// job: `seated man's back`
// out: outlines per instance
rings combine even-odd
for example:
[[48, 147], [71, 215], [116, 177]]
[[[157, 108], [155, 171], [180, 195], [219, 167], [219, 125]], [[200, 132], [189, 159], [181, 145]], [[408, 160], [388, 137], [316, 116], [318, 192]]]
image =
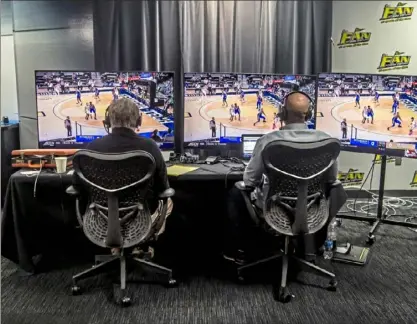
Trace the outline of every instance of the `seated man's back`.
[[[266, 176], [262, 156], [262, 152], [268, 143], [278, 140], [282, 140], [298, 142], [312, 142], [319, 141], [323, 139], [330, 138], [329, 134], [317, 130], [309, 129], [305, 123], [310, 104], [310, 99], [303, 94], [298, 92], [288, 95], [285, 105], [286, 112], [284, 121], [286, 125], [281, 130], [272, 132], [265, 135], [258, 140], [255, 146], [252, 157], [244, 173], [244, 182], [246, 186], [256, 188], [256, 205], [263, 209], [263, 199], [264, 195], [268, 189], [268, 180]], [[326, 182], [332, 183], [336, 181], [338, 169], [337, 163], [334, 163], [332, 167], [328, 170], [324, 176]]]
[[111, 128], [111, 133], [88, 144], [86, 149], [102, 153], [122, 153], [141, 150], [149, 153], [154, 157], [156, 165], [152, 187], [153, 195], [150, 202], [150, 206], [151, 212], [154, 212], [158, 205], [157, 194], [162, 192], [169, 187], [168, 183], [166, 166], [161, 151], [155, 142], [151, 139], [138, 136], [135, 132], [139, 119], [139, 109], [131, 100], [122, 98], [114, 102], [109, 106], [108, 111]]

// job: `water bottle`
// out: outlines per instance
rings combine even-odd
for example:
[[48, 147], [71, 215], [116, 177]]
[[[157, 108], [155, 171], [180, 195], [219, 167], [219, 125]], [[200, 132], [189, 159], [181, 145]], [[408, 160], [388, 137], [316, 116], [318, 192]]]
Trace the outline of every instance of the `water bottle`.
[[327, 260], [332, 259], [333, 255], [333, 241], [329, 238], [327, 238], [324, 245], [324, 249], [323, 258]]
[[333, 222], [330, 226], [328, 232], [328, 239], [332, 240], [333, 244], [333, 249], [337, 248], [336, 247], [337, 238], [336, 229], [336, 222]]

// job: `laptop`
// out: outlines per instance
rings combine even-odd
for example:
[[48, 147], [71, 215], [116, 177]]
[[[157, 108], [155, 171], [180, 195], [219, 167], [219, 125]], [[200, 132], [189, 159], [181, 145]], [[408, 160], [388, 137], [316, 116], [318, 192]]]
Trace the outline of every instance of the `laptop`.
[[264, 135], [262, 134], [243, 134], [241, 137], [242, 147], [242, 151], [241, 158], [245, 165], [247, 165], [252, 156], [255, 145], [258, 139], [262, 137]]

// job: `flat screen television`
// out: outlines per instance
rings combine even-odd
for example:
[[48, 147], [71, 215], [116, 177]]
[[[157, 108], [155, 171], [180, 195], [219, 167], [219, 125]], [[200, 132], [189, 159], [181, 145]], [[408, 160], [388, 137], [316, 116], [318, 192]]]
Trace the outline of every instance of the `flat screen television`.
[[417, 76], [405, 76], [370, 74], [323, 73], [318, 76], [317, 89], [317, 104], [316, 121], [317, 129], [324, 131], [331, 135], [340, 139], [344, 150], [368, 153], [383, 154], [394, 156], [416, 157], [417, 131], [415, 118], [417, 118]]
[[[184, 78], [185, 87], [184, 110], [185, 115], [184, 126], [184, 144], [186, 148], [241, 144], [241, 138], [243, 134], [265, 134], [281, 127], [274, 122], [274, 113], [279, 113], [282, 106], [285, 95], [294, 90], [299, 90], [308, 93], [313, 101], [315, 100], [316, 82], [316, 76], [302, 75], [238, 73], [185, 73]], [[265, 119], [258, 120], [259, 107], [258, 103], [258, 97], [262, 97], [262, 108]], [[231, 104], [239, 106], [240, 116], [235, 113], [232, 119]], [[308, 127], [315, 128], [315, 117], [307, 122]]]
[[132, 100], [137, 106], [141, 114], [141, 124], [136, 131], [138, 136], [151, 137], [156, 141], [161, 149], [174, 149], [174, 93], [173, 89], [174, 73], [170, 72], [137, 72], [125, 71], [117, 72], [77, 71], [35, 71], [39, 148], [84, 148], [88, 142], [108, 134], [103, 124], [106, 109], [112, 101], [122, 97]]

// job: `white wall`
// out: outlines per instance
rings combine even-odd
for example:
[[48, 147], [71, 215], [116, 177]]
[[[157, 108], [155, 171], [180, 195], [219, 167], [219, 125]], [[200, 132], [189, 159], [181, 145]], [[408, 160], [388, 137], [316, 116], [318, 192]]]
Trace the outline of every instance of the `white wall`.
[[[372, 73], [413, 75], [417, 76], [417, 1], [404, 1], [406, 7], [414, 7], [413, 13], [410, 20], [382, 23], [381, 20], [385, 5], [397, 6], [398, 1], [333, 1], [333, 26], [332, 34], [334, 45], [332, 49], [332, 72], [361, 73]], [[401, 166], [395, 166], [395, 163], [388, 163], [384, 187], [388, 190], [403, 190], [412, 189], [411, 183], [413, 179], [414, 173], [417, 169], [417, 160], [403, 158]], [[340, 171], [346, 172], [350, 169], [355, 169], [366, 174], [372, 164], [373, 155], [342, 152], [339, 164]], [[404, 55], [411, 56], [410, 63], [407, 69], [387, 71], [379, 71], [378, 67], [380, 63], [382, 54], [393, 55], [396, 51], [404, 52]], [[368, 45], [341, 48], [340, 42], [343, 29], [353, 33], [356, 28], [364, 28], [363, 32], [371, 32]], [[378, 164], [374, 172], [374, 180], [371, 188], [374, 190], [378, 189], [380, 168]], [[369, 180], [364, 185], [364, 189], [370, 189]]]
[[17, 97], [16, 74], [15, 62], [14, 47], [14, 35], [7, 35], [1, 36], [1, 116], [7, 116], [11, 119], [16, 120], [18, 119], [18, 106]]
[[[341, 72], [375, 73], [388, 74], [417, 75], [417, 1], [404, 1], [405, 5], [398, 10], [404, 10], [404, 8], [412, 8], [413, 12], [411, 16], [402, 21], [384, 22], [380, 20], [383, 16], [385, 4], [395, 8], [400, 1], [333, 1], [333, 26], [332, 35], [334, 43], [332, 54], [332, 72]], [[392, 55], [397, 51], [401, 52], [407, 56], [411, 56], [410, 65], [405, 69], [399, 69], [387, 71], [379, 71], [378, 68], [383, 54]], [[363, 29], [363, 32], [371, 33], [369, 41], [367, 45], [343, 48], [341, 48], [340, 42], [343, 29], [352, 32], [357, 28]]]

